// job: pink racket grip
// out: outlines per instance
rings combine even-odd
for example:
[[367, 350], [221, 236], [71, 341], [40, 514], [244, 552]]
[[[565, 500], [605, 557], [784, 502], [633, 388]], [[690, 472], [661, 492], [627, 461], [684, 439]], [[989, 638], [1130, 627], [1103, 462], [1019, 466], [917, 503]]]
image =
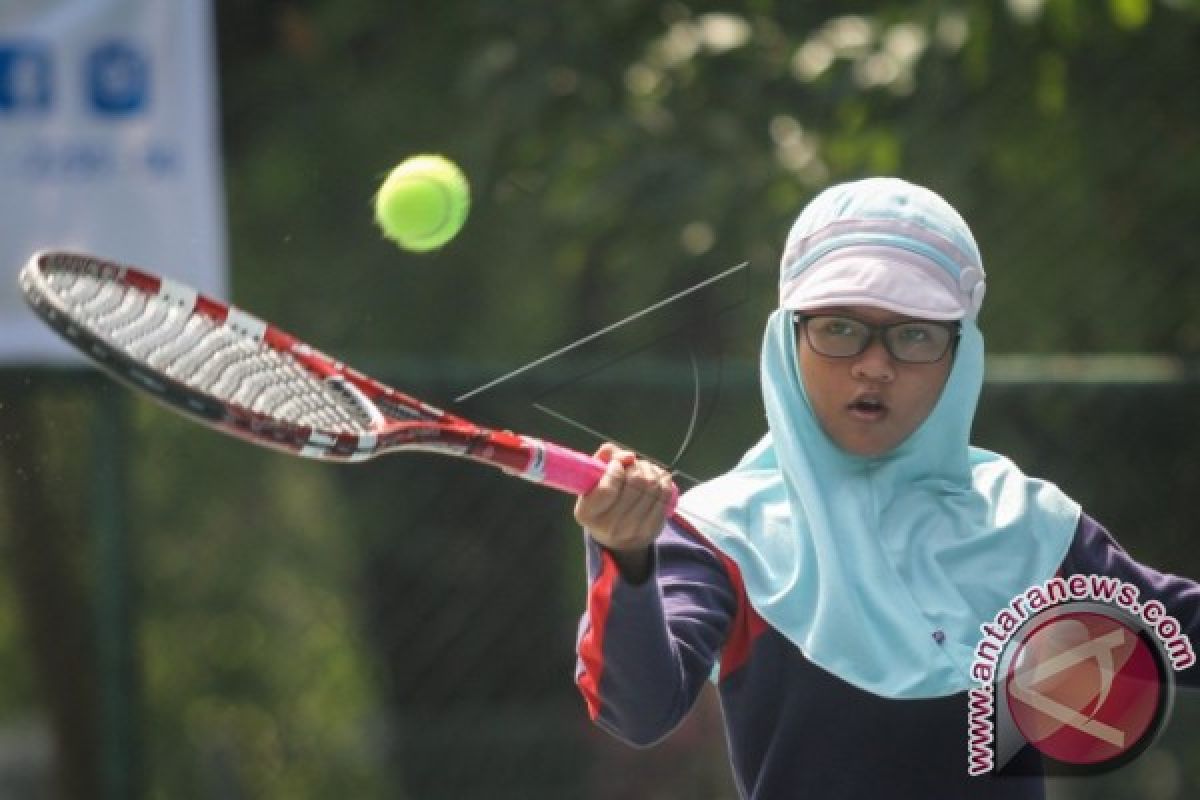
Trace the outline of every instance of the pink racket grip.
[[[535, 448], [535, 456], [524, 477], [562, 491], [583, 496], [593, 490], [606, 470], [606, 464], [595, 458], [546, 441], [526, 438], [526, 443]], [[678, 489], [673, 483], [666, 510], [668, 516], [673, 514], [678, 501]]]

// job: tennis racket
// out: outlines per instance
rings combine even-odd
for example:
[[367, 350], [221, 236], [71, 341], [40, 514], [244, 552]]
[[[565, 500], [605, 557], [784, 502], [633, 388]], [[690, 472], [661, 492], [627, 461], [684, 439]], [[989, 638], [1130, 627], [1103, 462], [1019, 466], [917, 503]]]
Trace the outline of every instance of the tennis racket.
[[[228, 434], [298, 456], [336, 462], [359, 462], [387, 452], [422, 451], [471, 459], [498, 467], [510, 474], [569, 493], [584, 494], [593, 489], [605, 470], [604, 462], [553, 443], [508, 431], [492, 430], [439, 409], [370, 378], [246, 312], [203, 295], [189, 287], [135, 268], [79, 253], [44, 251], [34, 254], [18, 278], [28, 304], [50, 327], [112, 374], [177, 411]], [[671, 495], [668, 512], [674, 509], [678, 491]]]

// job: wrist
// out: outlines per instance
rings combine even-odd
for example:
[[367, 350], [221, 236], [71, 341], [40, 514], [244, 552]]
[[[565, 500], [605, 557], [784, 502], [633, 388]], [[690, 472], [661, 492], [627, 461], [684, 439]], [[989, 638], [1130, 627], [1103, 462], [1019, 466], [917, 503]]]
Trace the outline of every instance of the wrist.
[[649, 546], [630, 550], [618, 550], [606, 548], [616, 564], [623, 578], [626, 582], [634, 585], [643, 583], [649, 578], [653, 571], [653, 548]]

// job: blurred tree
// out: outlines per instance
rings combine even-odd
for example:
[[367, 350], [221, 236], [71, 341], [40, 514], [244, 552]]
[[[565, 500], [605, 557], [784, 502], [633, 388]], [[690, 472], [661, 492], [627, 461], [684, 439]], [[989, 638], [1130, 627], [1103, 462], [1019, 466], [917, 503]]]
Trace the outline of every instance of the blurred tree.
[[[646, 317], [566, 359], [471, 399], [463, 411], [495, 425], [544, 431], [587, 450], [595, 440], [530, 409], [535, 399], [666, 459], [676, 452], [699, 393], [698, 430], [681, 467], [702, 477], [725, 467], [762, 428], [753, 375], [761, 320], [773, 304], [774, 267], [791, 218], [811, 195], [832, 181], [889, 172], [942, 191], [972, 222], [992, 278], [984, 324], [994, 351], [1200, 351], [1192, 187], [1200, 170], [1200, 100], [1194, 90], [1200, 8], [1183, 0], [1041, 0], [849, 3], [460, 0], [390, 3], [377, 0], [216, 2], [234, 300], [299, 335], [441, 403], [745, 260], [747, 273]], [[399, 784], [426, 798], [488, 780], [493, 795], [533, 796], [536, 770], [550, 770], [547, 794], [568, 795], [587, 736], [569, 682], [570, 630], [583, 582], [565, 500], [459, 465], [404, 461], [341, 471], [255, 453], [141, 406], [135, 421], [134, 528], [143, 533], [149, 792], [157, 796], [390, 796]], [[465, 231], [442, 251], [423, 257], [398, 252], [372, 229], [369, 197], [391, 164], [419, 150], [454, 157], [472, 178], [473, 209]], [[982, 433], [1023, 449], [1050, 472], [1071, 468], [1035, 452], [1031, 425], [1067, 425], [1097, 398], [997, 402]], [[5, 444], [11, 529], [39, 530], [59, 493], [12, 478], [38, 456]], [[1109, 476], [1079, 471], [1077, 490], [1133, 520]], [[454, 725], [474, 726], [472, 770], [452, 762]], [[6, 402], [3, 428], [23, 433], [38, 412]], [[73, 574], [62, 574], [54, 592], [69, 608], [85, 603]], [[1062, 447], [1105, 446], [1105, 431], [1091, 427]], [[1153, 425], [1142, 465], [1171, 442]], [[79, 452], [82, 433], [63, 432], [62, 453]], [[553, 767], [528, 748], [552, 740]], [[49, 536], [23, 543], [56, 559]], [[50, 624], [26, 609], [31, 638]]]
[[86, 486], [73, 444], [83, 433], [71, 418], [80, 412], [79, 399], [62, 395], [62, 382], [35, 380], [27, 376], [0, 373], [0, 492], [5, 562], [20, 614], [20, 630], [29, 648], [23, 659], [35, 676], [36, 696], [49, 721], [57, 769], [54, 789], [65, 797], [100, 797], [101, 777], [96, 733], [100, 730], [99, 672], [78, 666], [94, 662], [96, 650], [86, 561], [87, 541], [81, 504], [64, 499], [63, 486]]

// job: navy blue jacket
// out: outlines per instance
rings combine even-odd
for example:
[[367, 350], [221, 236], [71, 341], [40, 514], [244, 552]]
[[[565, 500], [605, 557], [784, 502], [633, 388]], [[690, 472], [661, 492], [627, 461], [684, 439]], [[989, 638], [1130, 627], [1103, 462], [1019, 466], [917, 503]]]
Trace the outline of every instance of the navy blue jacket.
[[[656, 542], [653, 578], [635, 586], [622, 577], [612, 556], [588, 537], [589, 598], [579, 631], [576, 679], [593, 721], [631, 745], [648, 746], [668, 735], [688, 713], [719, 658], [719, 689], [735, 783], [742, 797], [760, 800], [787, 798], [989, 798], [1021, 800], [1044, 797], [1040, 754], [1028, 746], [997, 776], [969, 777], [967, 692], [936, 699], [899, 700], [880, 697], [857, 688], [811, 663], [793, 643], [763, 621], [749, 604], [736, 566], [693, 531], [670, 525]], [[1156, 572], [1134, 561], [1096, 522], [1083, 515], [1059, 574], [1110, 575], [1138, 587], [1143, 601], [1158, 599], [1195, 642], [1200, 630], [1200, 586], [1187, 579]], [[1181, 684], [1200, 685], [1200, 666], [1176, 674]]]

